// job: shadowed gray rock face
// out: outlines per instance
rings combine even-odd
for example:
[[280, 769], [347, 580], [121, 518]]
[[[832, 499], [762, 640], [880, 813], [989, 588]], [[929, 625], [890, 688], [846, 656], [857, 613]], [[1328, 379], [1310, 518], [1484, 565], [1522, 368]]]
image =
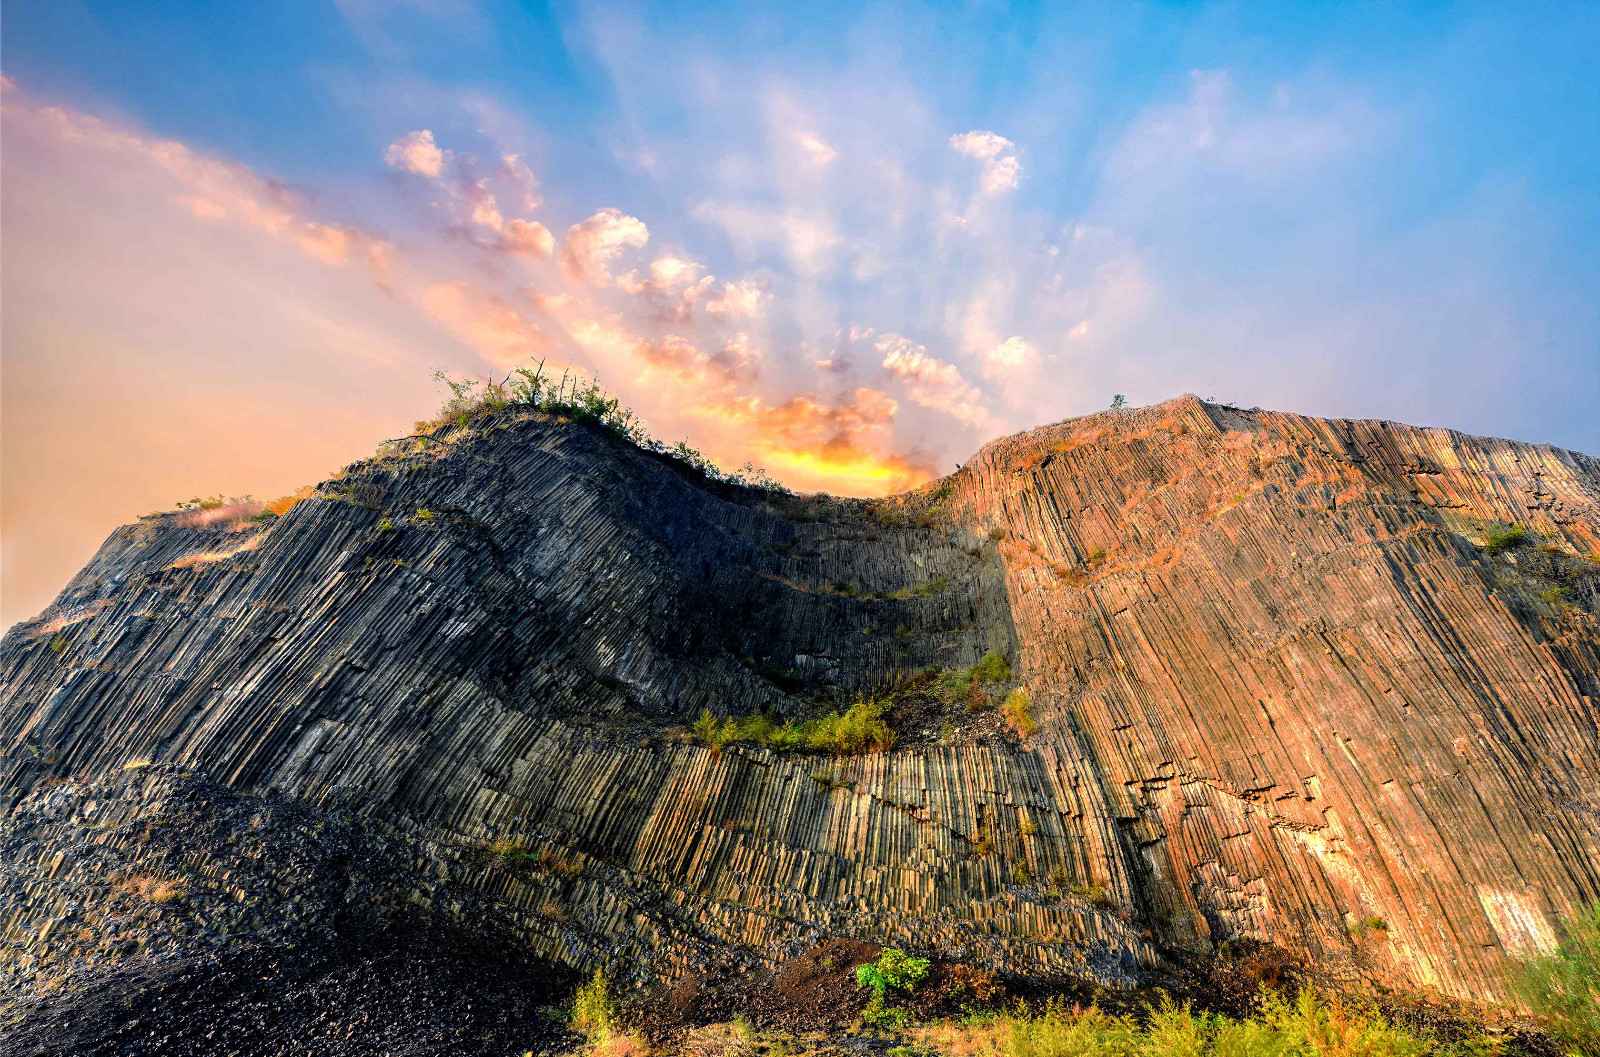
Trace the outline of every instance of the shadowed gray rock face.
[[[352, 904], [418, 907], [506, 930], [531, 951], [627, 976], [676, 975], [723, 956], [769, 960], [829, 933], [899, 944], [1012, 971], [1080, 973], [1121, 980], [1156, 961], [1158, 945], [1205, 951], [1232, 937], [1278, 944], [1334, 974], [1485, 1000], [1499, 995], [1505, 958], [1549, 945], [1558, 915], [1600, 894], [1600, 741], [1594, 552], [1600, 551], [1600, 463], [1576, 453], [1405, 427], [1231, 411], [1190, 399], [1068, 422], [993, 443], [938, 487], [878, 502], [780, 496], [716, 484], [586, 426], [506, 411], [356, 465], [274, 522], [241, 522], [224, 511], [174, 513], [119, 529], [39, 620], [14, 627], [0, 646], [0, 802], [8, 810], [0, 875], [5, 974], [22, 988], [110, 957], [84, 920], [136, 876], [189, 878], [185, 914], [224, 919], [237, 842], [140, 842], [187, 772], [249, 796], [364, 824], [383, 837], [384, 870], [362, 873]], [[738, 745], [717, 753], [669, 734], [701, 713], [802, 717], [930, 666], [969, 666], [990, 650], [1012, 659], [1038, 729], [1028, 737], [923, 729], [904, 717], [895, 751], [836, 760]], [[1478, 545], [1492, 522], [1528, 525], [1532, 545], [1490, 555]], [[267, 850], [247, 870], [272, 871]]]

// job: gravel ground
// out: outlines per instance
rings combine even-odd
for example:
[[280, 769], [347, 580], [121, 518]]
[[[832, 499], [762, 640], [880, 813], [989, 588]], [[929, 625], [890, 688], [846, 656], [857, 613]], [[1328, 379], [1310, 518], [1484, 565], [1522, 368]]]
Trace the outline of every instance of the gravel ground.
[[560, 1002], [573, 981], [550, 967], [464, 950], [447, 937], [423, 931], [356, 943], [326, 959], [308, 964], [253, 948], [225, 961], [213, 958], [119, 973], [93, 989], [33, 1000], [0, 1041], [2, 1057], [133, 1055], [248, 1057], [406, 1057], [447, 1054], [475, 1057], [552, 1053], [573, 1049], [577, 1040], [544, 1010]]

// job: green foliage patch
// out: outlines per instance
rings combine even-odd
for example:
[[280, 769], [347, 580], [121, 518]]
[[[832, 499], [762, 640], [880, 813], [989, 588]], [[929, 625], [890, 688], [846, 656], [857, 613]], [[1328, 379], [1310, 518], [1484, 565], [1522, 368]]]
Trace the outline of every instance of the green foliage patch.
[[1264, 990], [1255, 1015], [1239, 1021], [1219, 1014], [1196, 1013], [1189, 1004], [1178, 1005], [1166, 997], [1139, 1016], [1117, 1016], [1094, 1007], [1081, 1008], [1054, 998], [1036, 1013], [1022, 1009], [918, 1029], [918, 1040], [927, 1050], [983, 1057], [1494, 1057], [1504, 1051], [1500, 1039], [1484, 1035], [1448, 1042], [1429, 1032], [1395, 1025], [1373, 1007], [1336, 998], [1323, 998], [1307, 989], [1292, 999]]
[[612, 994], [609, 983], [601, 972], [597, 970], [589, 981], [575, 992], [568, 1013], [568, 1022], [572, 1029], [583, 1035], [593, 1044], [604, 1043], [618, 1031], [620, 1014], [618, 1003]]
[[928, 976], [932, 966], [928, 959], [914, 957], [899, 949], [885, 948], [876, 961], [858, 967], [856, 971], [857, 985], [862, 988], [872, 988], [874, 995], [863, 1015], [870, 1022], [893, 1029], [902, 1029], [909, 1023], [910, 1015], [908, 1011], [890, 1005], [891, 992], [912, 993]]
[[1574, 1045], [1580, 1054], [1600, 1054], [1600, 900], [1563, 921], [1565, 936], [1554, 953], [1529, 960], [1515, 974], [1513, 982], [1515, 993], [1564, 1040]]
[[694, 740], [718, 752], [732, 744], [756, 744], [779, 751], [804, 751], [842, 755], [858, 755], [889, 750], [894, 744], [894, 735], [886, 720], [886, 706], [876, 699], [860, 698], [843, 713], [835, 711], [803, 723], [792, 721], [780, 722], [764, 714], [718, 718], [705, 710], [690, 730]]
[[970, 708], [980, 708], [988, 703], [988, 697], [978, 691], [985, 684], [1000, 684], [1010, 680], [1012, 673], [1008, 662], [998, 652], [990, 651], [976, 664], [970, 667], [946, 669], [938, 672], [934, 679], [932, 693], [946, 704], [965, 700]]
[[1527, 530], [1523, 526], [1514, 525], [1506, 528], [1492, 527], [1486, 532], [1486, 543], [1484, 549], [1488, 555], [1495, 556], [1524, 546], [1529, 542]]

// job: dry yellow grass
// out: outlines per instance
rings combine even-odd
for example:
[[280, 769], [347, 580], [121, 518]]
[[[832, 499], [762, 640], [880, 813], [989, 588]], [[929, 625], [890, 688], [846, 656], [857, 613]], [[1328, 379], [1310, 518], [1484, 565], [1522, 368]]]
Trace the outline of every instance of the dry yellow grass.
[[948, 1057], [997, 1057], [1004, 1052], [1004, 1045], [1010, 1031], [1005, 1023], [997, 1019], [987, 1023], [946, 1021], [914, 1028], [910, 1034], [917, 1047]]
[[281, 516], [285, 515], [298, 503], [315, 495], [316, 490], [314, 486], [307, 485], [292, 493], [281, 497], [266, 504], [266, 509], [276, 515]]
[[260, 544], [261, 536], [254, 536], [238, 546], [221, 550], [200, 552], [184, 556], [169, 564], [166, 568], [172, 570], [189, 568], [198, 565], [223, 561], [256, 549]]
[[154, 904], [165, 904], [180, 899], [184, 894], [185, 882], [180, 878], [162, 877], [150, 874], [138, 874], [129, 878], [120, 885], [123, 891], [140, 896]]

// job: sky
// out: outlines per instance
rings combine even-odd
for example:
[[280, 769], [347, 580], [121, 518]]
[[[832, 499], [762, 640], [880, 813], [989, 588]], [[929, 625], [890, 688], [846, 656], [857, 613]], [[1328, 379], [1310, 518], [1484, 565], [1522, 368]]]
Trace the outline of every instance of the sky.
[[284, 495], [408, 432], [441, 402], [435, 370], [484, 379], [530, 361], [598, 376], [666, 442], [685, 439], [729, 468], [750, 461], [797, 489], [876, 496], [949, 472], [989, 438], [1106, 407], [1116, 393], [1138, 406], [1189, 392], [1246, 406], [1450, 427], [1600, 453], [1600, 5], [1200, 3], [1004, 4], [535, 4], [426, 0], [198, 4], [6, 0], [0, 27], [0, 625], [37, 614], [115, 526], [195, 495]]

